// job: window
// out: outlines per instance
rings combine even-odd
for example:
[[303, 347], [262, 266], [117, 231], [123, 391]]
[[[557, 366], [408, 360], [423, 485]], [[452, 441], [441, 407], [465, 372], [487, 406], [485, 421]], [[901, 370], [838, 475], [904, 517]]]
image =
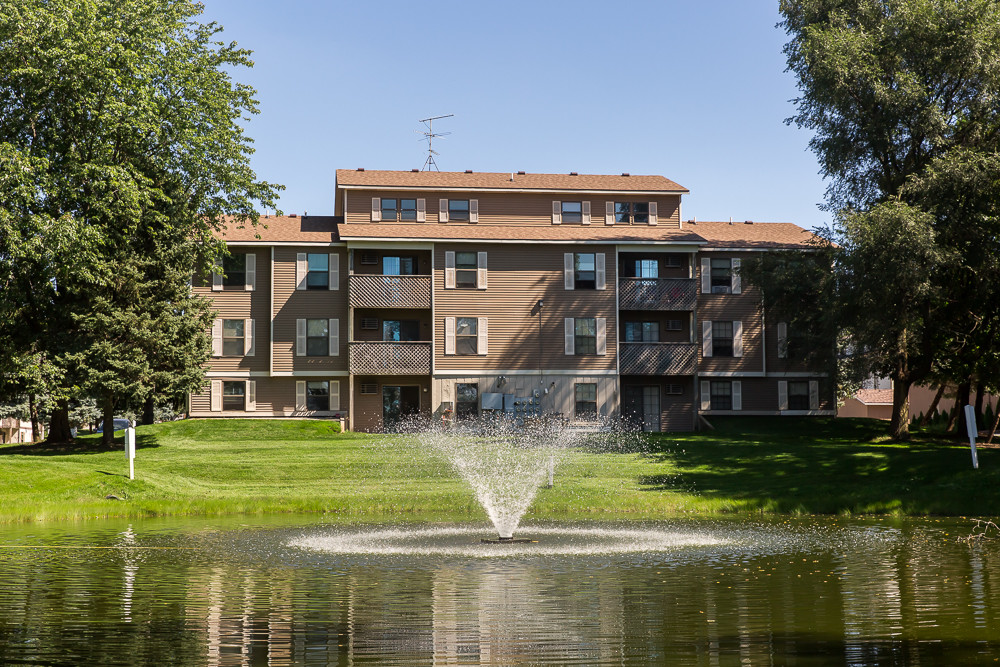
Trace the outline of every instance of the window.
[[477, 277], [478, 261], [476, 252], [455, 252], [456, 288], [470, 288], [475, 289], [477, 286]]
[[397, 220], [397, 200], [393, 198], [381, 198], [381, 219], [384, 223], [386, 221], [393, 222]]
[[649, 222], [649, 204], [646, 202], [615, 202], [614, 207], [615, 223], [640, 223], [645, 224]]
[[318, 289], [329, 290], [329, 255], [325, 253], [309, 253], [307, 256], [307, 262], [308, 268], [306, 288], [311, 290]]
[[470, 419], [478, 417], [478, 383], [456, 383], [456, 402], [455, 415], [456, 419]]
[[245, 392], [246, 384], [242, 381], [223, 381], [223, 400], [222, 409], [225, 411], [241, 411], [245, 410]]
[[469, 213], [469, 200], [462, 200], [450, 199], [448, 202], [448, 215], [449, 221], [469, 221], [470, 218]]
[[635, 277], [653, 279], [658, 278], [658, 261], [655, 259], [644, 259], [635, 261]]
[[658, 322], [625, 322], [625, 342], [658, 342], [659, 338], [659, 331]]
[[596, 318], [575, 318], [574, 323], [574, 351], [575, 355], [595, 355], [597, 352], [597, 331]]
[[328, 356], [330, 343], [329, 340], [329, 321], [326, 319], [306, 319], [306, 356]]
[[408, 221], [415, 221], [417, 218], [417, 203], [416, 199], [405, 199], [381, 198], [381, 219], [383, 222]]
[[731, 274], [732, 276], [731, 259], [711, 259], [711, 289], [712, 293], [729, 293], [732, 283]]
[[246, 287], [246, 254], [236, 254], [223, 258], [223, 288], [233, 290], [244, 290]]
[[383, 341], [415, 341], [419, 340], [419, 322], [415, 320], [383, 320]]
[[245, 341], [245, 334], [244, 327], [246, 322], [242, 319], [223, 319], [223, 356], [243, 356], [245, 352], [244, 339]]
[[390, 275], [394, 276], [401, 275], [415, 275], [417, 268], [417, 261], [415, 257], [409, 256], [385, 256], [383, 259], [383, 275]]
[[399, 219], [402, 221], [417, 221], [417, 199], [401, 199], [399, 202]]
[[729, 381], [711, 381], [711, 410], [732, 410], [732, 383]]
[[733, 357], [733, 325], [732, 321], [713, 321], [712, 326], [712, 356], [719, 357]]
[[576, 419], [597, 419], [597, 385], [594, 383], [577, 383], [574, 385], [575, 401], [575, 413]]
[[596, 257], [594, 253], [574, 253], [574, 285], [575, 289], [596, 289]]
[[561, 221], [564, 223], [577, 223], [582, 222], [582, 202], [578, 201], [572, 202], [567, 202], [565, 201], [561, 203]]
[[456, 319], [456, 344], [455, 351], [456, 355], [476, 355], [478, 352], [478, 323], [477, 318], [471, 317], [460, 317]]
[[326, 411], [330, 410], [329, 389], [329, 381], [310, 381], [306, 383], [306, 406], [307, 410], [316, 411]]
[[788, 381], [788, 409], [793, 410], [810, 410], [809, 381]]

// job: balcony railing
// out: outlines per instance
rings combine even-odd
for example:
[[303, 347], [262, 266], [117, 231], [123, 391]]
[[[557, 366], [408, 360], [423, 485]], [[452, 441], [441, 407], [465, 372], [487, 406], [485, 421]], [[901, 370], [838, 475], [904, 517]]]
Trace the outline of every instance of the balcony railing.
[[349, 277], [349, 298], [351, 306], [357, 308], [431, 308], [431, 277], [427, 275], [360, 275], [356, 274]]
[[696, 301], [696, 279], [662, 278], [620, 278], [619, 283], [619, 309], [624, 310], [694, 310]]
[[429, 375], [431, 366], [431, 342], [386, 342], [372, 341], [370, 342], [349, 342], [349, 371], [353, 374], [392, 375]]
[[619, 342], [619, 353], [620, 375], [685, 375], [695, 373], [697, 363], [696, 344], [690, 343]]

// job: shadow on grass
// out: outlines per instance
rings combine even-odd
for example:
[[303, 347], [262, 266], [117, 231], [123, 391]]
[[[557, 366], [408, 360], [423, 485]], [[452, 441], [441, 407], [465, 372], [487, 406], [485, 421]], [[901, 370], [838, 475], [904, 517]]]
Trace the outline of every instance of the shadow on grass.
[[[44, 442], [6, 446], [0, 446], [0, 456], [9, 455], [38, 456], [51, 456], [81, 454], [96, 454], [117, 451], [124, 451], [124, 436], [118, 436], [112, 444], [106, 445], [102, 443], [100, 434], [81, 436], [71, 442], [55, 443]], [[157, 436], [152, 434], [137, 434], [136, 443], [136, 450], [156, 448], [160, 446]]]
[[656, 474], [639, 480], [649, 491], [678, 490], [678, 484], [702, 497], [719, 501], [736, 509], [815, 513], [939, 513], [994, 514], [1000, 506], [999, 456], [990, 451], [980, 453], [980, 471], [972, 470], [968, 447], [934, 436], [917, 433], [909, 443], [894, 443], [885, 436], [885, 422], [857, 419], [734, 418], [713, 420], [717, 430], [682, 436], [660, 435], [652, 443], [651, 457], [674, 464], [680, 480]]

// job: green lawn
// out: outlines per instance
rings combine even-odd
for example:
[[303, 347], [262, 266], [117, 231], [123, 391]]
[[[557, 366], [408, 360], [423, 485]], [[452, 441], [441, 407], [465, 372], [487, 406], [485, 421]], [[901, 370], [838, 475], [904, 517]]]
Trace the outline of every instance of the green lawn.
[[[446, 463], [404, 441], [336, 431], [331, 421], [192, 420], [138, 428], [137, 480], [129, 481], [124, 450], [102, 450], [96, 436], [85, 436], [69, 450], [40, 445], [0, 445], [0, 522], [86, 518], [296, 512], [324, 512], [350, 521], [481, 520], [486, 516]], [[716, 431], [654, 436], [643, 453], [572, 452], [558, 470], [554, 489], [541, 489], [528, 518], [646, 519], [686, 513], [763, 512], [1000, 515], [1000, 452], [980, 450], [980, 471], [972, 470], [967, 446], [926, 434], [905, 445], [888, 442], [881, 423], [864, 420], [740, 418], [714, 420]], [[111, 493], [123, 500], [105, 499]]]

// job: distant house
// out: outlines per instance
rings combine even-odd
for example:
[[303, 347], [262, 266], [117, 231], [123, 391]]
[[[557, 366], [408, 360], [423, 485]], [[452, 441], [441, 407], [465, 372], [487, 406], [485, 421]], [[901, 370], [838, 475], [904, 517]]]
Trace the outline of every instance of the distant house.
[[[892, 415], [893, 393], [893, 384], [891, 378], [872, 378], [866, 380], [859, 391], [852, 397], [846, 400], [837, 412], [837, 417], [861, 417], [877, 419], [890, 420]], [[938, 388], [921, 385], [912, 385], [909, 394], [909, 413], [911, 420], [915, 419], [930, 410]], [[936, 408], [938, 413], [950, 412], [955, 404], [955, 387], [950, 387], [940, 399]], [[985, 405], [991, 404], [996, 407], [997, 397], [987, 395]]]
[[28, 443], [32, 442], [32, 430], [30, 421], [13, 418], [4, 418], [0, 420], [0, 444], [19, 443]]

